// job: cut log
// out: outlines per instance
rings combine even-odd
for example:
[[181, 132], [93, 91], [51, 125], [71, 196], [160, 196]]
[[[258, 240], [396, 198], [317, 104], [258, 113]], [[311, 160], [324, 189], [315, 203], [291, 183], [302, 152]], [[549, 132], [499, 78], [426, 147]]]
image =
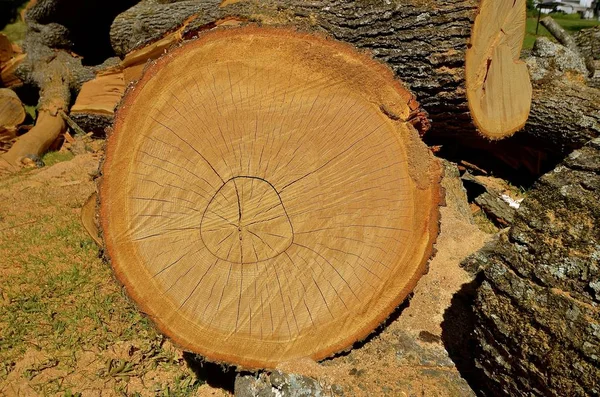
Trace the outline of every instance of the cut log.
[[574, 37], [564, 30], [552, 17], [549, 16], [541, 20], [541, 24], [563, 45], [568, 48], [572, 51], [583, 56], [586, 62], [586, 66], [590, 74], [594, 74], [594, 67], [592, 62], [592, 58], [584, 55], [581, 51]]
[[579, 48], [574, 38], [561, 27], [552, 17], [549, 16], [544, 18], [539, 22], [561, 43], [561, 44], [575, 52], [579, 52]]
[[138, 305], [178, 344], [209, 359], [252, 368], [272, 368], [285, 361], [303, 357], [322, 359], [366, 337], [405, 299], [426, 269], [438, 231], [441, 168], [413, 128], [413, 119], [419, 117], [418, 104], [385, 67], [333, 40], [282, 29], [249, 27], [214, 31], [173, 50], [149, 68], [121, 104], [108, 143], [100, 189], [101, 223], [107, 253], [116, 274]]
[[0, 156], [0, 171], [16, 171], [23, 165], [22, 160], [31, 157], [37, 158], [43, 155], [57, 138], [66, 131], [66, 126], [64, 120], [60, 116], [51, 114], [50, 112], [44, 110], [39, 112], [38, 118], [34, 127], [27, 133], [19, 138], [10, 149], [9, 151]]
[[120, 102], [125, 91], [125, 85], [123, 72], [118, 68], [99, 73], [96, 78], [83, 84], [82, 88], [74, 104], [71, 109], [70, 117], [78, 123], [86, 132], [91, 131], [103, 135], [106, 127], [111, 126], [114, 118], [114, 111], [118, 103]]
[[[98, 71], [96, 78], [84, 84], [71, 110], [71, 117], [83, 128], [87, 131], [91, 131], [98, 135], [103, 135], [112, 124], [114, 120], [114, 111], [124, 94], [126, 86], [138, 80], [149, 61], [156, 60], [170, 48], [180, 43], [185, 39], [184, 32], [187, 26], [194, 18], [189, 18], [180, 28], [157, 41], [130, 52], [124, 58], [117, 66], [112, 66], [105, 70]], [[234, 18], [228, 18], [215, 22], [211, 27], [224, 26], [239, 26], [239, 21]]]
[[16, 69], [25, 57], [22, 53], [21, 49], [16, 45], [10, 42], [10, 40], [4, 35], [0, 33], [0, 87], [6, 87], [11, 88], [19, 86], [23, 83], [21, 81], [15, 74]]
[[598, 264], [600, 233], [600, 139], [595, 139], [582, 149], [575, 152], [553, 171], [547, 174], [530, 190], [517, 213], [513, 227], [496, 242], [485, 248], [466, 262], [467, 267], [483, 269], [483, 282], [478, 291], [475, 308], [475, 333], [479, 350], [475, 351], [475, 362], [487, 375], [491, 396], [591, 396], [600, 394], [600, 271]]
[[[70, 99], [70, 86], [76, 81], [75, 72], [78, 70], [70, 68], [73, 58], [65, 53], [57, 53], [54, 57], [37, 62], [32, 66], [33, 70], [31, 75], [41, 89], [38, 115], [35, 126], [26, 134], [21, 136], [9, 150], [0, 156], [0, 172], [11, 172], [20, 169], [23, 159], [31, 156], [38, 157], [44, 154], [48, 149], [66, 130], [66, 125], [59, 113], [67, 109]], [[31, 55], [27, 60], [31, 63]]]
[[571, 151], [580, 148], [591, 139], [595, 138], [600, 136], [600, 90], [589, 87], [579, 82], [566, 79], [557, 79], [534, 84], [534, 95], [532, 105], [536, 110], [531, 114], [527, 126], [527, 135], [539, 142], [538, 148], [548, 154], [554, 154], [559, 157], [568, 155]]
[[4, 88], [0, 88], [0, 127], [11, 128], [15, 128], [24, 122], [26, 115], [25, 110], [21, 101], [15, 92], [9, 89]]
[[526, 16], [526, 0], [506, 1], [482, 0], [479, 12], [475, 20], [469, 46], [466, 52], [465, 73], [468, 104], [474, 123], [482, 134], [491, 139], [499, 139], [504, 138], [523, 128], [529, 116], [532, 94], [527, 65], [519, 59], [525, 34]]
[[[360, 48], [371, 51], [375, 58], [389, 65], [400, 79], [414, 92], [432, 121], [432, 128], [425, 137], [428, 144], [443, 146], [440, 154], [457, 160], [465, 160], [502, 170], [506, 174], [518, 174], [530, 179], [554, 167], [562, 157], [583, 144], [569, 134], [580, 130], [592, 136], [596, 128], [593, 123], [585, 123], [584, 117], [575, 120], [569, 106], [554, 107], [553, 120], [542, 133], [536, 121], [512, 137], [501, 141], [490, 142], [477, 134], [468, 112], [464, 79], [465, 53], [471, 32], [471, 25], [477, 10], [478, 1], [438, 0], [427, 2], [404, 0], [392, 2], [344, 2], [332, 0], [302, 1], [251, 0], [220, 6], [220, 1], [202, 1], [202, 10], [183, 33], [192, 36], [194, 29], [205, 28], [218, 18], [230, 17], [267, 24], [289, 25], [302, 30], [323, 31], [339, 40], [348, 42]], [[167, 31], [141, 29], [135, 22], [144, 12], [152, 9], [152, 2], [144, 2], [118, 17], [111, 28], [111, 36], [116, 47], [130, 41], [139, 45], [163, 38]], [[534, 90], [530, 119], [544, 120], [550, 108], [543, 107], [551, 102], [559, 103], [562, 94], [551, 79], [537, 83]], [[593, 106], [595, 97], [583, 98], [590, 91], [584, 89], [586, 94], [580, 96], [576, 106], [582, 110]], [[179, 2], [166, 5], [176, 13]], [[168, 29], [176, 29], [184, 23], [181, 21]], [[161, 18], [162, 13], [154, 12], [154, 18]], [[571, 147], [576, 140], [579, 146]], [[122, 47], [127, 51], [134, 47]]]

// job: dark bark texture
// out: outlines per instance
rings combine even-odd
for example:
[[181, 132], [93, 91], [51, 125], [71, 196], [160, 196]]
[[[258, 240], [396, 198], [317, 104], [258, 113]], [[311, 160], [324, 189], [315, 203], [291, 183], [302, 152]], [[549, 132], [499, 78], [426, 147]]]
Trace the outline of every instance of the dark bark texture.
[[595, 139], [579, 150], [574, 152], [557, 168], [540, 179], [529, 193], [518, 212], [513, 226], [510, 231], [466, 261], [467, 268], [483, 270], [483, 281], [478, 290], [475, 309], [475, 334], [481, 348], [476, 354], [475, 363], [488, 375], [492, 394], [522, 396], [583, 396], [600, 395], [600, 268], [600, 139]]
[[534, 84], [534, 92], [532, 106], [535, 111], [531, 112], [526, 128], [527, 134], [540, 143], [542, 149], [547, 147], [546, 151], [552, 151], [562, 156], [566, 156], [574, 150], [580, 148], [590, 140], [600, 136], [600, 90], [589, 87], [584, 84], [563, 80], [543, 81]]
[[204, 1], [182, 1], [172, 2], [156, 0], [147, 0], [139, 3], [117, 16], [112, 25], [110, 33], [111, 44], [116, 54], [123, 57], [133, 50], [155, 40], [162, 38], [165, 33], [177, 29], [189, 18], [194, 15], [200, 20], [207, 24], [219, 18], [223, 12], [219, 8], [219, 1], [210, 0]]
[[26, 20], [30, 29], [43, 33], [39, 38], [50, 48], [63, 48], [71, 50], [83, 57], [86, 64], [94, 65], [113, 55], [109, 38], [109, 27], [115, 16], [135, 4], [139, 0], [39, 0], [26, 14]]

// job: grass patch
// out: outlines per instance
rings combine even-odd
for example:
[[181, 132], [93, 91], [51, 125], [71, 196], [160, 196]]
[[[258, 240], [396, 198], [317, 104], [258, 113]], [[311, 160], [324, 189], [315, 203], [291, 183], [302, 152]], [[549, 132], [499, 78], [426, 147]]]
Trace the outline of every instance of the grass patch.
[[[555, 19], [558, 24], [571, 34], [578, 32], [580, 30], [600, 25], [600, 21], [596, 20], [586, 20], [580, 18], [579, 14], [573, 14], [551, 13], [550, 16]], [[538, 29], [538, 33], [536, 36], [537, 12], [529, 12], [526, 22], [526, 34], [524, 40], [523, 49], [531, 49], [537, 37], [545, 36], [555, 41], [549, 31], [540, 24]], [[541, 19], [548, 15], [546, 14], [542, 14]]]
[[[181, 353], [156, 331], [149, 320], [132, 304], [114, 278], [110, 266], [98, 257], [98, 248], [79, 223], [79, 209], [94, 188], [80, 162], [70, 168], [64, 166], [64, 176], [57, 176], [55, 172], [44, 181], [42, 172], [31, 172], [3, 179], [0, 188], [0, 269], [0, 395], [59, 395], [71, 396], [103, 394], [114, 395], [149, 395], [182, 396], [191, 395], [203, 383], [186, 365]], [[68, 160], [72, 154], [55, 152], [43, 157], [48, 164]], [[87, 181], [80, 184], [61, 186], [61, 182], [73, 179]]]
[[482, 209], [473, 216], [476, 226], [482, 231], [489, 234], [495, 234], [501, 230], [494, 224], [492, 220], [489, 219]]
[[66, 151], [60, 152], [61, 151], [57, 151], [55, 152], [49, 152], [44, 155], [42, 159], [46, 166], [50, 166], [56, 164], [60, 162], [68, 161], [74, 158], [74, 156], [70, 151]]

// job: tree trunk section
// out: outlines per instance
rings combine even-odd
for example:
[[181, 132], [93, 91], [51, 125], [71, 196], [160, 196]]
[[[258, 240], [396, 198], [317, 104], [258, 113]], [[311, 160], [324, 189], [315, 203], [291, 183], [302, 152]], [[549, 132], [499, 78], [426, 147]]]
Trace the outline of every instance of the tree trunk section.
[[279, 363], [304, 357], [320, 360], [368, 336], [406, 297], [426, 270], [438, 229], [441, 168], [412, 125], [421, 112], [412, 95], [394, 80], [392, 71], [343, 43], [288, 29], [247, 27], [214, 31], [174, 49], [151, 66], [119, 106], [113, 131], [108, 140], [100, 191], [101, 221], [106, 248], [115, 272], [142, 310], [150, 315], [161, 330], [185, 348], [215, 361], [223, 361], [251, 368], [275, 368]]
[[566, 156], [574, 150], [580, 148], [590, 140], [600, 136], [600, 90], [590, 87], [578, 82], [571, 82], [564, 80], [552, 81], [534, 84], [534, 94], [532, 106], [535, 110], [530, 116], [527, 126], [527, 134], [540, 144], [539, 148], [546, 153], [556, 153], [560, 156]]
[[478, 291], [475, 310], [476, 320], [475, 332], [480, 350], [476, 352], [476, 364], [488, 374], [492, 395], [528, 396], [533, 395], [556, 396], [584, 396], [600, 394], [600, 267], [598, 261], [600, 234], [600, 139], [595, 139], [582, 149], [574, 152], [556, 169], [542, 177], [528, 194], [517, 214], [514, 225], [507, 234], [469, 259], [466, 264], [483, 270], [483, 282]]

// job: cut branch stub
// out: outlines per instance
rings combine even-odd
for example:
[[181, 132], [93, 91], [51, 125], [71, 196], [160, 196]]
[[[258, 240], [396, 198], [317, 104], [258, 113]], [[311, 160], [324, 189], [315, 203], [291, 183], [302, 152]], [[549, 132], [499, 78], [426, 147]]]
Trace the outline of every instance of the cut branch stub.
[[170, 52], [151, 66], [122, 102], [108, 146], [100, 193], [102, 227], [107, 251], [116, 274], [143, 311], [149, 314], [162, 331], [183, 347], [212, 359], [252, 368], [275, 367], [278, 363], [302, 357], [322, 359], [365, 337], [402, 302], [425, 271], [438, 230], [440, 167], [410, 123], [418, 108], [415, 101], [386, 68], [336, 41], [286, 30], [248, 27], [211, 32]]
[[475, 124], [483, 135], [492, 139], [499, 139], [509, 136], [525, 126], [530, 110], [532, 95], [532, 89], [526, 64], [519, 59], [526, 27], [526, 0], [482, 0], [473, 27], [469, 47], [466, 52], [466, 64], [465, 68], [466, 78], [467, 97], [470, 111]]

